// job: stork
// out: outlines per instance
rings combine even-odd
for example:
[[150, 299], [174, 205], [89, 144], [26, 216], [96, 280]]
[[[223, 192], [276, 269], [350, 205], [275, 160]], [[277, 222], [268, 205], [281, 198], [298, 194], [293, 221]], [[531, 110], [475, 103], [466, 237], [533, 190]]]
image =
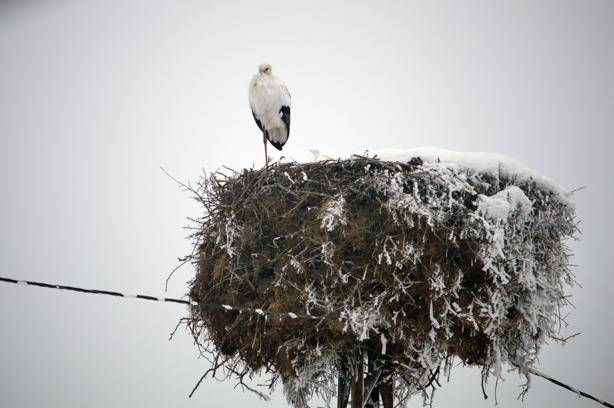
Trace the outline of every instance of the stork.
[[254, 75], [250, 83], [248, 93], [250, 106], [254, 118], [258, 127], [263, 133], [263, 141], [265, 152], [265, 165], [268, 167], [267, 140], [277, 149], [281, 151], [289, 136], [290, 126], [290, 113], [291, 99], [290, 94], [284, 83], [272, 74], [272, 67], [268, 64], [262, 64], [258, 66], [258, 73]]

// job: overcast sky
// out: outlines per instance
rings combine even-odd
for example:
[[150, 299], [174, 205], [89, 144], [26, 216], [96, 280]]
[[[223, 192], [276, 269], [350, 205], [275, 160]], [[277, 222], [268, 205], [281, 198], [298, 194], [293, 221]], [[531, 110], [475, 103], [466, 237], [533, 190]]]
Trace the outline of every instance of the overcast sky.
[[[518, 159], [569, 189], [589, 187], [575, 195], [583, 235], [571, 245], [577, 278], [583, 287], [570, 290], [576, 310], [570, 310], [568, 334], [583, 333], [565, 346], [550, 344], [542, 350], [540, 370], [614, 402], [612, 344], [614, 299], [612, 141], [614, 134], [614, 4], [611, 0], [417, 1], [231, 1], [79, 0], [35, 1], [0, 1], [0, 276], [130, 292], [163, 294], [165, 277], [191, 246], [184, 238], [187, 216], [198, 216], [201, 210], [159, 169], [161, 165], [178, 179], [195, 181], [201, 173], [226, 165], [237, 169], [263, 164], [262, 139], [247, 105], [247, 85], [258, 64], [267, 61], [286, 82], [293, 97], [292, 132], [283, 152], [292, 158], [313, 147], [327, 151], [353, 151], [433, 145], [460, 151], [494, 151]], [[286, 407], [280, 389], [268, 403], [232, 387], [233, 383], [206, 381], [191, 400], [186, 396], [208, 366], [183, 330], [170, 343], [167, 336], [187, 310], [182, 306], [84, 295], [0, 284], [0, 405], [4, 407], [194, 407], [217, 406]], [[522, 380], [511, 372], [498, 388], [499, 407], [592, 407], [597, 406], [538, 378], [524, 403], [516, 400]], [[434, 407], [494, 407], [493, 384], [488, 388], [489, 400], [483, 400], [478, 369], [457, 368], [437, 395]], [[183, 296], [194, 272], [187, 266], [172, 278], [168, 296]]]

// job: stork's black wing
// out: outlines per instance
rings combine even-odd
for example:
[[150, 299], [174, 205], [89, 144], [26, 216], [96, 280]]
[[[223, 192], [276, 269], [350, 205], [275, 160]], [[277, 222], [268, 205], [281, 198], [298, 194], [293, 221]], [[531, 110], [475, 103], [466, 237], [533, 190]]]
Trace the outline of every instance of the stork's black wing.
[[287, 137], [289, 137], [290, 129], [291, 115], [291, 111], [289, 106], [282, 106], [280, 109], [281, 118], [286, 127], [287, 131]]
[[264, 131], [263, 127], [261, 122], [253, 111], [252, 112], [253, 116], [255, 121], [257, 125], [261, 131]]

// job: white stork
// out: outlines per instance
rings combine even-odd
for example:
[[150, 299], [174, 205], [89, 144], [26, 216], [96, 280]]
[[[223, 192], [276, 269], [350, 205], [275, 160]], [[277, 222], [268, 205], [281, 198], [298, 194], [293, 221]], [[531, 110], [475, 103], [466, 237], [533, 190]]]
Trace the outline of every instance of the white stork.
[[263, 140], [265, 152], [265, 162], [268, 166], [267, 140], [276, 148], [281, 151], [289, 136], [290, 126], [290, 115], [291, 97], [284, 83], [272, 74], [272, 70], [270, 64], [261, 64], [258, 68], [259, 72], [255, 74], [250, 83], [248, 93], [250, 106], [254, 118], [259, 128], [263, 133]]

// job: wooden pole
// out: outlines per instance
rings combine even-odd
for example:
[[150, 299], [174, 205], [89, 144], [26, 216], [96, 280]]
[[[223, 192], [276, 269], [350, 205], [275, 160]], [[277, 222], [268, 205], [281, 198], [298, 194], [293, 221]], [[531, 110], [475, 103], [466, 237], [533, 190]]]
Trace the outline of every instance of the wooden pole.
[[390, 362], [388, 361], [384, 366], [384, 370], [382, 374], [383, 381], [380, 385], [379, 389], [382, 402], [384, 408], [393, 408], [394, 395], [393, 380], [392, 371], [390, 367]]
[[337, 401], [337, 408], [347, 408], [349, 398], [350, 384], [351, 379], [350, 379], [348, 367], [348, 359], [342, 355], [340, 359], [339, 368], [338, 380]]
[[337, 401], [337, 408], [347, 408], [347, 400], [345, 397], [346, 377], [345, 379], [344, 373], [340, 372], [338, 376], [338, 380]]
[[380, 393], [382, 401], [383, 407], [384, 408], [393, 408], [393, 385], [391, 381], [386, 382], [380, 385]]
[[[376, 368], [377, 354], [372, 350], [367, 351], [367, 367], [368, 371], [367, 373], [365, 382], [368, 386], [373, 379], [373, 377], [379, 374], [375, 372]], [[372, 389], [369, 395], [364, 396], [366, 400], [365, 408], [379, 408], [379, 388], [376, 384]]]
[[352, 391], [351, 408], [364, 408], [363, 402], [364, 384], [364, 380], [363, 355], [362, 350], [358, 349], [355, 353], [353, 374], [352, 381]]

